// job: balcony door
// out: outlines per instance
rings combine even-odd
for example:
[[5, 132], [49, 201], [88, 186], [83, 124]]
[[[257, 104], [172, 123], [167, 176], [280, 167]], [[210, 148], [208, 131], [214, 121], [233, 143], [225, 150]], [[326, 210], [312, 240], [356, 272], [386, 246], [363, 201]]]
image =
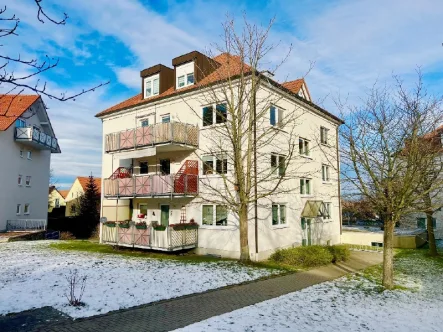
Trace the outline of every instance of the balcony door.
[[161, 205], [161, 224], [165, 226], [169, 226], [169, 216], [170, 206], [168, 205]]
[[169, 175], [170, 173], [170, 160], [168, 159], [161, 159], [160, 162], [160, 171], [161, 175]]

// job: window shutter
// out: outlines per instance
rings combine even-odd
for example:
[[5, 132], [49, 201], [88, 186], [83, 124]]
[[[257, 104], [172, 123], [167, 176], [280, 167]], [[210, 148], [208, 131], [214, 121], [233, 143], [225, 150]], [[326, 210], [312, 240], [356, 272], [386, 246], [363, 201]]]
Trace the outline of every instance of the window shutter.
[[283, 111], [282, 109], [278, 109], [278, 125], [279, 127], [283, 126]]
[[155, 95], [159, 94], [159, 79], [157, 78], [158, 79], [154, 79], [153, 82], [153, 95]]
[[271, 125], [275, 125], [276, 123], [276, 112], [275, 112], [276, 110], [274, 106], [271, 106], [270, 109], [270, 123]]

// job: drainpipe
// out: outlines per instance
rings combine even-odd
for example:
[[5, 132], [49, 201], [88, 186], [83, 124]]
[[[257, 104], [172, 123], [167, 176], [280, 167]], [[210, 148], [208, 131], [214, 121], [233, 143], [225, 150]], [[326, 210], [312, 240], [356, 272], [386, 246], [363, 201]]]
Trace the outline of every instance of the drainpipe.
[[[336, 133], [336, 145], [337, 159], [337, 163], [338, 183], [338, 195], [339, 213], [340, 231], [340, 235], [342, 235], [342, 215], [341, 196], [340, 177], [340, 165], [339, 146], [339, 126], [337, 126]], [[340, 241], [341, 243], [341, 238]]]
[[258, 207], [257, 196], [258, 198], [257, 189], [257, 153], [256, 144], [257, 139], [256, 116], [257, 116], [256, 111], [256, 91], [254, 91], [253, 100], [254, 113], [254, 117], [253, 122], [254, 120], [253, 128], [254, 132], [253, 135], [254, 145], [253, 143], [254, 149], [254, 210], [255, 232], [255, 244], [256, 262], [258, 259]]

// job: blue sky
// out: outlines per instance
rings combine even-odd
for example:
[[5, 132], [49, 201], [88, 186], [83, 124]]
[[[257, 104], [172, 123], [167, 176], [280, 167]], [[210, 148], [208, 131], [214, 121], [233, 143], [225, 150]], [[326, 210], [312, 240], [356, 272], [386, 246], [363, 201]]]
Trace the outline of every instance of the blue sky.
[[412, 83], [417, 66], [421, 66], [431, 92], [442, 92], [443, 68], [443, 26], [441, 22], [443, 15], [443, 1], [437, 0], [412, 1], [408, 0], [329, 1], [311, 0], [236, 1], [132, 0], [88, 0], [42, 1], [50, 14], [56, 17], [65, 11], [70, 17], [65, 26], [55, 26], [49, 23], [42, 24], [37, 20], [34, 3], [27, 0], [8, 1], [8, 10], [22, 19], [19, 35], [2, 41], [8, 54], [41, 57], [47, 54], [60, 59], [59, 66], [44, 76], [52, 93], [73, 92], [110, 80], [110, 85], [65, 103], [44, 99], [63, 153], [52, 157], [52, 166], [60, 188], [68, 188], [76, 176], [101, 175], [101, 121], [93, 116], [98, 112], [140, 92], [140, 70], [160, 62], [171, 67], [171, 59], [193, 50], [205, 51], [215, 42], [220, 41], [221, 25], [227, 13], [239, 18], [245, 11], [250, 21], [265, 24], [275, 14], [276, 21], [269, 38], [270, 43], [279, 43], [279, 49], [270, 57], [270, 61], [278, 61], [280, 48], [283, 55], [290, 44], [294, 45], [291, 55], [276, 75], [277, 80], [294, 79], [304, 75], [313, 60], [316, 65], [306, 78], [312, 97], [331, 112], [335, 113], [333, 98], [339, 95], [348, 96], [349, 101], [356, 103], [376, 80], [383, 82], [390, 79], [394, 72]]

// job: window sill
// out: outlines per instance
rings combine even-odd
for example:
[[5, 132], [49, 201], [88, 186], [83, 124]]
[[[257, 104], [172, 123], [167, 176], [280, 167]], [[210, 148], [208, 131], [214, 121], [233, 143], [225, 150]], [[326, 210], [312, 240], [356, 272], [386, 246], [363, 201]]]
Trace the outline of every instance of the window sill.
[[330, 181], [322, 181], [322, 184], [327, 185], [332, 185], [332, 182]]
[[307, 155], [299, 154], [299, 156], [306, 159], [313, 160], [313, 158], [311, 156]]
[[312, 198], [315, 196], [312, 194], [300, 194], [301, 198]]
[[202, 123], [200, 129], [201, 130], [212, 129], [224, 126], [227, 123], [225, 122], [221, 123], [218, 123], [205, 126]]
[[321, 145], [329, 148], [333, 148], [331, 147], [333, 146], [328, 143], [321, 143]]
[[288, 132], [278, 125], [270, 125], [271, 127], [272, 128], [277, 131], [282, 131], [280, 132], [288, 133]]
[[272, 225], [272, 229], [282, 229], [289, 228], [289, 225], [287, 224], [281, 224], [279, 225]]

